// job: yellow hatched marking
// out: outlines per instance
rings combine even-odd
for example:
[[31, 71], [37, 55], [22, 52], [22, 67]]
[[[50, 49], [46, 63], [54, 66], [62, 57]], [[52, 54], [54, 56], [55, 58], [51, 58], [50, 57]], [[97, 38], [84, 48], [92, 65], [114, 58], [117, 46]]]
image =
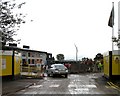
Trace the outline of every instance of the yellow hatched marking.
[[120, 87], [119, 87], [111, 82], [107, 82], [110, 87], [118, 90], [119, 91], [120, 91]]

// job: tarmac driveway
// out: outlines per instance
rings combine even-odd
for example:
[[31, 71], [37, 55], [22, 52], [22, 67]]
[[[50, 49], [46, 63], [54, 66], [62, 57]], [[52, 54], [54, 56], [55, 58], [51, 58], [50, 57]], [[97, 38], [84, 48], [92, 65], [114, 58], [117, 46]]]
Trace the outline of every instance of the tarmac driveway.
[[28, 86], [28, 87], [17, 92], [11, 95], [12, 96], [19, 96], [17, 95], [22, 96], [47, 96], [45, 95], [51, 96], [49, 95], [54, 96], [54, 95], [57, 96], [68, 96], [66, 95], [70, 96], [74, 95], [87, 96], [85, 95], [94, 96], [98, 95], [101, 96], [119, 96], [119, 93], [120, 91], [115, 88], [115, 86], [110, 85], [107, 83], [111, 83], [110, 82], [106, 80], [106, 79], [102, 77], [102, 74], [96, 73], [89, 73], [85, 74], [71, 74], [67, 77], [69, 78], [59, 77], [44, 77], [44, 79], [42, 80], [38, 80], [38, 82], [33, 84], [32, 86]]

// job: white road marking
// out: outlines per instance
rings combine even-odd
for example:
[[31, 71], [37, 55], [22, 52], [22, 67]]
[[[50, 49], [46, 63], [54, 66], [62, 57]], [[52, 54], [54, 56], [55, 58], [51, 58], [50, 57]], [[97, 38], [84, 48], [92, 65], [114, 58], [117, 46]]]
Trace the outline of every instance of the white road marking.
[[71, 84], [67, 86], [70, 88], [75, 87], [77, 87], [75, 85]]
[[35, 85], [33, 86], [28, 87], [30, 88], [38, 88], [44, 86], [42, 85]]
[[73, 90], [84, 92], [82, 91], [89, 91], [89, 89], [87, 88], [78, 88], [76, 89]]
[[[71, 81], [69, 85], [68, 86], [68, 87], [70, 94], [89, 94], [90, 92], [88, 91], [92, 88], [97, 88], [97, 86], [93, 84], [86, 84], [80, 85], [83, 83], [80, 83], [84, 80], [77, 79], [72, 81]], [[76, 75], [76, 77], [77, 77], [77, 76]], [[89, 81], [88, 80], [88, 82], [89, 82]]]
[[[35, 91], [31, 91], [33, 92], [25, 92], [24, 94], [37, 94], [37, 92]], [[32, 96], [33, 96], [34, 95], [32, 95]]]
[[70, 88], [74, 87], [87, 88], [97, 88], [96, 85], [81, 85], [71, 84], [67, 86]]
[[75, 81], [83, 81], [78, 79], [76, 80], [72, 80]]
[[90, 76], [87, 78], [94, 79], [99, 78], [95, 76]]
[[86, 87], [91, 88], [97, 88], [97, 86], [95, 85], [85, 85]]
[[25, 90], [20, 90], [23, 91], [27, 91]]
[[89, 89], [87, 88], [81, 88], [77, 89], [71, 89], [69, 90], [70, 94], [88, 94], [89, 93]]
[[51, 85], [48, 87], [59, 87], [59, 85]]

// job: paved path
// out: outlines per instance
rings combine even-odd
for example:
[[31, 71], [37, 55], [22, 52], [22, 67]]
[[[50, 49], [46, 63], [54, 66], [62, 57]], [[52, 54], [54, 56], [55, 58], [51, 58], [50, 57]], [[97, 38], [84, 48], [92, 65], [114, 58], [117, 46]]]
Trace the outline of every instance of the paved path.
[[18, 80], [10, 81], [6, 81], [2, 82], [2, 93], [3, 95], [7, 95], [13, 93], [14, 93], [21, 90], [33, 85], [35, 85], [33, 84], [43, 80], [39, 79], [20, 79]]

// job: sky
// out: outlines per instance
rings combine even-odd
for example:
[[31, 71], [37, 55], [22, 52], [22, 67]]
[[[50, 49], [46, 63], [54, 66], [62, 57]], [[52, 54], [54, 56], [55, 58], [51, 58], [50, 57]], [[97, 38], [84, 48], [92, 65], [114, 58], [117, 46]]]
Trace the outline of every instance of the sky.
[[[57, 53], [58, 54], [64, 54], [66, 60], [70, 59], [74, 59], [75, 61], [76, 55], [76, 49], [75, 45], [77, 46], [78, 50], [78, 60], [79, 60], [84, 57], [92, 58], [93, 59], [97, 53], [101, 53], [102, 54], [105, 52], [112, 50], [112, 44], [111, 40], [112, 36], [112, 28], [108, 26], [108, 22], [110, 14], [112, 7], [112, 2], [114, 2], [115, 12], [115, 20], [114, 31], [116, 37], [117, 35], [117, 29], [118, 25], [117, 22], [118, 18], [117, 16], [118, 12], [117, 11], [118, 1], [116, 0], [30, 0], [26, 0], [26, 4], [19, 10], [24, 14], [27, 14], [25, 19], [26, 23], [21, 25], [21, 27], [19, 31], [18, 32], [17, 38], [20, 38], [21, 40], [20, 44], [18, 46], [23, 47], [21, 46], [26, 45], [30, 46], [30, 49], [35, 50], [44, 51], [50, 53], [56, 58]], [[117, 49], [116, 45], [114, 48]]]

